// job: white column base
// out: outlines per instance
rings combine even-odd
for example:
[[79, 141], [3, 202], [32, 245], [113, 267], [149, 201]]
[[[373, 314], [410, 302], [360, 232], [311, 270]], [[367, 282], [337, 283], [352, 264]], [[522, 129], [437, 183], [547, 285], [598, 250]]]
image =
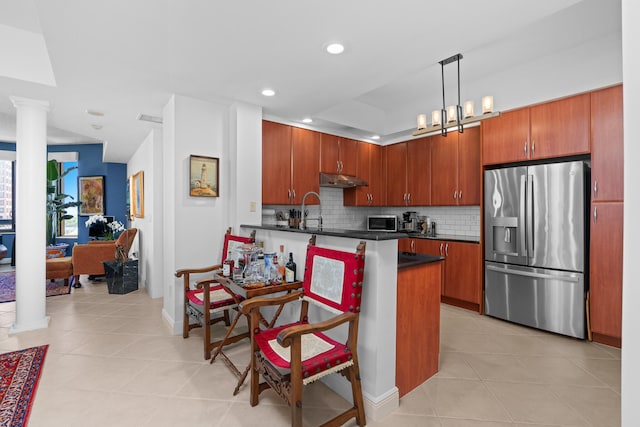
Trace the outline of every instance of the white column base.
[[388, 395], [376, 402], [365, 395], [363, 396], [366, 418], [375, 421], [380, 421], [392, 413], [399, 408], [399, 391], [396, 386]]
[[41, 321], [30, 323], [24, 323], [18, 324], [14, 323], [10, 326], [9, 330], [9, 334], [13, 334], [40, 329], [48, 328], [49, 324], [50, 318], [49, 316], [45, 316]]

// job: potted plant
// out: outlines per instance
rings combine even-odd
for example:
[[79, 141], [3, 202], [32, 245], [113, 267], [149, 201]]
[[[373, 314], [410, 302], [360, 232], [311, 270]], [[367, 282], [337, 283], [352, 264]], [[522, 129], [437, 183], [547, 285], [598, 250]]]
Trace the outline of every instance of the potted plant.
[[53, 257], [64, 256], [66, 250], [67, 244], [59, 245], [56, 244], [56, 239], [58, 232], [58, 222], [64, 220], [71, 219], [74, 217], [66, 212], [68, 208], [81, 206], [83, 202], [77, 201], [68, 201], [75, 198], [69, 194], [58, 193], [58, 182], [71, 171], [77, 168], [77, 166], [72, 167], [60, 174], [58, 163], [56, 160], [49, 160], [47, 164], [46, 226], [47, 257]]

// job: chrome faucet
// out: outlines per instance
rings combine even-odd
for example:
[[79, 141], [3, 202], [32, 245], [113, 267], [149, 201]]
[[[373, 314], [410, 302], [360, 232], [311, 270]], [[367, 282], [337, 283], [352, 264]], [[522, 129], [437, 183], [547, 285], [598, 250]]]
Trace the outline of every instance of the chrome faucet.
[[[316, 219], [318, 222], [318, 230], [322, 230], [322, 212], [320, 195], [317, 192], [311, 191], [306, 193], [303, 197], [301, 207], [301, 213], [302, 219], [300, 229], [307, 229], [307, 219]], [[307, 218], [305, 211], [305, 201], [308, 195], [314, 195], [317, 197], [319, 204], [319, 214], [317, 218]]]

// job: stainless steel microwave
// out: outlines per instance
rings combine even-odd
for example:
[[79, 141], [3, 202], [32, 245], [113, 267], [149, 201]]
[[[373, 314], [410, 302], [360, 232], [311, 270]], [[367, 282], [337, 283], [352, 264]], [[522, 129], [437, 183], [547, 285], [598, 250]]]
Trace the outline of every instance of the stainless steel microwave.
[[392, 215], [371, 215], [367, 217], [367, 230], [370, 231], [396, 232], [398, 228], [398, 220], [396, 216]]

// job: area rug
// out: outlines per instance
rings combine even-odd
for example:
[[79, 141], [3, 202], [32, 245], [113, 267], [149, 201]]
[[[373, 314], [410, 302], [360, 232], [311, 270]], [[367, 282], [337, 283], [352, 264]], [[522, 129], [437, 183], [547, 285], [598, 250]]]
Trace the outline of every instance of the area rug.
[[22, 427], [26, 426], [41, 373], [48, 345], [43, 345], [13, 352], [0, 354], [0, 426], [7, 427]]
[[[0, 272], [0, 303], [15, 301], [15, 270], [12, 271]], [[54, 281], [46, 280], [46, 297], [50, 296], [65, 295], [70, 293], [72, 282], [70, 277], [69, 282], [69, 286], [64, 286], [64, 279], [57, 279]]]

